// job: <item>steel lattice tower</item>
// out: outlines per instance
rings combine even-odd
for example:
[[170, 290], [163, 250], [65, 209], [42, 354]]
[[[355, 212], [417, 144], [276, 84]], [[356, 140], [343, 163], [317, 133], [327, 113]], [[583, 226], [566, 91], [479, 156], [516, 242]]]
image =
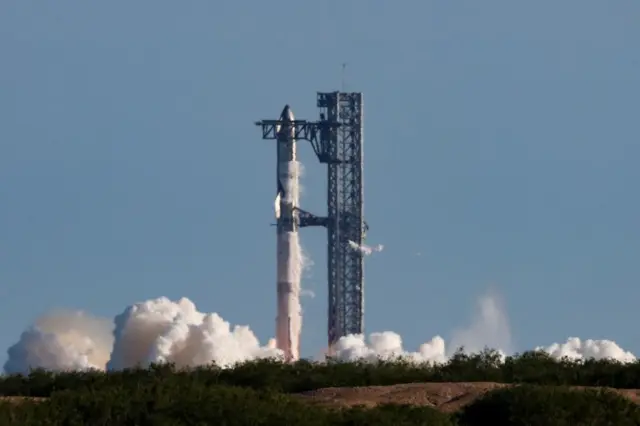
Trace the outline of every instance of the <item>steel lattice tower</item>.
[[328, 340], [330, 345], [334, 343], [343, 335], [363, 333], [364, 317], [364, 283], [363, 254], [349, 245], [350, 241], [360, 246], [363, 242], [365, 229], [363, 215], [363, 162], [362, 137], [363, 122], [362, 93], [318, 93], [317, 105], [321, 110], [321, 118], [325, 117], [329, 123], [336, 123], [335, 130], [328, 135], [329, 158], [338, 160], [328, 162], [327, 199], [328, 263]]
[[[328, 341], [330, 348], [340, 337], [352, 334], [362, 334], [364, 330], [364, 270], [363, 253], [350, 245], [362, 246], [368, 228], [363, 215], [363, 93], [330, 92], [317, 94], [317, 106], [320, 110], [320, 120], [315, 123], [297, 119], [293, 123], [296, 140], [309, 140], [320, 162], [328, 165], [327, 184], [327, 216], [320, 217], [299, 209], [300, 227], [313, 226], [323, 226], [327, 228], [328, 240]], [[262, 128], [263, 139], [277, 139], [276, 129], [281, 123], [277, 120], [265, 120], [255, 123]]]

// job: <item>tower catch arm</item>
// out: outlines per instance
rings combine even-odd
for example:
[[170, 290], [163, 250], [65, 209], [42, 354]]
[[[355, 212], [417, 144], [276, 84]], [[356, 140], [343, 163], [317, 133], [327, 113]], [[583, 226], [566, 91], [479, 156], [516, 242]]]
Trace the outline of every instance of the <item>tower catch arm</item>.
[[[294, 131], [294, 138], [297, 140], [306, 140], [310, 143], [317, 157], [321, 163], [330, 164], [338, 164], [343, 162], [337, 158], [331, 158], [329, 146], [329, 136], [331, 132], [336, 132], [342, 123], [332, 122], [324, 120], [317, 122], [311, 122], [304, 120], [295, 120], [292, 122], [288, 122], [287, 125], [292, 126]], [[263, 120], [255, 123], [256, 126], [261, 127], [262, 131], [262, 138], [265, 140], [277, 140], [277, 130], [285, 123], [280, 120]]]

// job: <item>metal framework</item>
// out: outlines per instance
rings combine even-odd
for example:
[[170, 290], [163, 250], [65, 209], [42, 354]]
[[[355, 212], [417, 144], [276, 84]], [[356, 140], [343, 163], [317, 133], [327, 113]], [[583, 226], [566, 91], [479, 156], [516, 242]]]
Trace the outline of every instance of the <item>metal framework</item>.
[[[330, 348], [340, 337], [352, 334], [362, 334], [364, 330], [364, 270], [363, 253], [350, 245], [362, 245], [368, 227], [363, 216], [363, 98], [361, 93], [330, 92], [317, 94], [317, 106], [320, 110], [320, 121], [296, 120], [292, 123], [296, 140], [308, 140], [320, 162], [328, 165], [327, 184], [327, 217], [319, 217], [298, 208], [300, 227], [323, 226], [327, 228], [328, 242], [328, 341]], [[265, 120], [256, 123], [262, 130], [263, 139], [277, 140], [276, 127], [281, 124], [279, 120]]]

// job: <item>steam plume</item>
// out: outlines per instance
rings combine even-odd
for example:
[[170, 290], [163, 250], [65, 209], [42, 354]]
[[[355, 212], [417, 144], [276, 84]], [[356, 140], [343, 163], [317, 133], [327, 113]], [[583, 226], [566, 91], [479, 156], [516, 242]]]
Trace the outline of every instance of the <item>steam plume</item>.
[[[232, 326], [215, 313], [199, 313], [192, 302], [185, 297], [175, 302], [164, 297], [130, 305], [111, 322], [82, 313], [62, 312], [41, 317], [21, 335], [19, 341], [8, 350], [9, 358], [4, 367], [7, 373], [26, 373], [32, 368], [42, 367], [50, 370], [117, 369], [139, 365], [145, 366], [152, 362], [172, 362], [181, 367], [187, 367], [215, 363], [224, 367], [243, 361], [261, 358], [283, 359], [283, 353], [276, 348], [273, 339], [263, 346], [247, 326]], [[502, 350], [503, 354], [510, 352], [512, 346], [507, 317], [499, 297], [494, 291], [479, 298], [478, 307], [468, 326], [455, 331], [449, 345], [439, 336], [433, 337], [413, 352], [404, 350], [401, 336], [391, 331], [371, 334], [368, 339], [358, 335], [347, 336], [339, 340], [334, 348], [336, 357], [343, 360], [394, 358], [400, 356], [416, 362], [444, 362], [460, 346], [464, 346], [467, 352], [474, 352], [486, 346]], [[545, 351], [555, 358], [569, 357], [575, 359], [610, 358], [625, 362], [636, 361], [635, 356], [610, 340], [583, 340], [571, 337], [565, 342], [535, 349]]]
[[217, 314], [205, 314], [198, 312], [194, 304], [184, 297], [175, 303], [166, 298], [160, 298], [131, 306], [115, 318], [114, 344], [110, 359], [107, 365], [107, 369], [119, 369], [152, 363], [173, 362], [179, 367], [188, 367], [213, 363], [225, 367], [239, 362], [258, 358], [277, 357], [281, 355], [273, 346], [261, 347], [258, 340], [247, 326], [237, 326], [233, 328]]
[[5, 371], [9, 373], [29, 372], [30, 367], [39, 367], [51, 370], [103, 369], [109, 358], [109, 353], [113, 344], [112, 322], [108, 320], [94, 317], [83, 312], [58, 311], [38, 318], [35, 323], [21, 334], [19, 341], [8, 349], [8, 359], [4, 366]]
[[[416, 352], [407, 351], [403, 348], [401, 336], [394, 332], [371, 333], [367, 342], [364, 335], [354, 335], [341, 338], [334, 347], [335, 358], [345, 360], [363, 359], [367, 360], [404, 358], [411, 361], [440, 363], [445, 361], [457, 350], [462, 347], [466, 353], [474, 353], [486, 348], [496, 349], [504, 357], [512, 352], [513, 347], [508, 318], [502, 299], [496, 291], [492, 289], [478, 299], [476, 311], [469, 325], [454, 331], [450, 344], [446, 345], [445, 340], [440, 336], [436, 336], [421, 345]], [[570, 338], [564, 343], [555, 343], [546, 347], [538, 347], [534, 350], [545, 351], [557, 360], [566, 357], [576, 360], [589, 359], [611, 359], [623, 362], [632, 362], [637, 359], [632, 353], [624, 350], [614, 342], [609, 340], [590, 340], [582, 341], [578, 338]]]
[[159, 298], [129, 306], [111, 322], [82, 313], [57, 314], [40, 318], [35, 324], [22, 334], [19, 341], [8, 350], [9, 358], [4, 367], [6, 373], [28, 373], [30, 369], [39, 367], [51, 370], [118, 369], [140, 365], [145, 366], [153, 362], [172, 362], [181, 367], [185, 367], [209, 364], [213, 362], [224, 367], [240, 362], [260, 358], [282, 358], [282, 353], [276, 349], [273, 340], [263, 347], [247, 326], [232, 327], [217, 314], [205, 314], [198, 312], [194, 304], [186, 298], [173, 302], [166, 298]]
[[372, 359], [379, 357], [383, 359], [390, 359], [401, 357], [411, 360], [425, 362], [444, 362], [456, 350], [462, 346], [467, 353], [478, 352], [486, 347], [498, 349], [503, 355], [511, 351], [511, 338], [507, 316], [500, 298], [496, 291], [490, 291], [479, 298], [476, 311], [471, 322], [467, 327], [458, 329], [454, 332], [449, 349], [441, 336], [436, 336], [420, 346], [417, 352], [408, 352], [403, 349], [401, 336], [396, 333], [389, 331], [371, 334], [367, 343], [363, 336], [350, 336], [340, 339], [334, 349], [337, 358], [347, 360], [355, 360], [359, 358]]
[[598, 360], [607, 359], [614, 359], [623, 362], [633, 362], [637, 358], [630, 352], [626, 351], [614, 342], [610, 340], [593, 340], [589, 339], [584, 341], [576, 337], [571, 337], [564, 343], [555, 343], [547, 347], [539, 347], [535, 350], [542, 350], [548, 353], [555, 358], [562, 358], [566, 357], [570, 359], [577, 360], [594, 359]]
[[384, 248], [383, 244], [379, 244], [374, 246], [368, 246], [363, 244], [359, 245], [356, 242], [352, 241], [348, 241], [349, 246], [353, 249], [356, 250], [360, 251], [366, 256], [370, 255], [374, 252], [381, 252]]
[[463, 346], [466, 351], [471, 353], [480, 351], [486, 347], [499, 349], [506, 353], [511, 353], [513, 349], [512, 340], [508, 316], [501, 296], [495, 289], [491, 288], [488, 292], [480, 296], [476, 303], [476, 310], [471, 322], [467, 327], [455, 330], [451, 340], [451, 348], [454, 350]]

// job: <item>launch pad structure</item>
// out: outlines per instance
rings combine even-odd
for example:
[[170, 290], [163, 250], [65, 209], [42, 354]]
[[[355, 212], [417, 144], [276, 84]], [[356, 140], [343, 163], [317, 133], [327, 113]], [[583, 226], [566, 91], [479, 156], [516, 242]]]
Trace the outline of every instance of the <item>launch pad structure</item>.
[[296, 120], [284, 122], [282, 116], [277, 120], [264, 120], [256, 123], [262, 130], [262, 139], [275, 140], [281, 143], [287, 138], [279, 131], [285, 125], [293, 139], [309, 141], [320, 163], [327, 165], [327, 216], [318, 216], [296, 207], [299, 227], [322, 226], [327, 229], [328, 323], [328, 343], [330, 348], [343, 336], [364, 333], [364, 260], [362, 251], [352, 248], [361, 246], [368, 230], [363, 213], [364, 196], [363, 189], [363, 97], [361, 92], [336, 92], [317, 93], [317, 106], [320, 111], [320, 119], [316, 121]]

